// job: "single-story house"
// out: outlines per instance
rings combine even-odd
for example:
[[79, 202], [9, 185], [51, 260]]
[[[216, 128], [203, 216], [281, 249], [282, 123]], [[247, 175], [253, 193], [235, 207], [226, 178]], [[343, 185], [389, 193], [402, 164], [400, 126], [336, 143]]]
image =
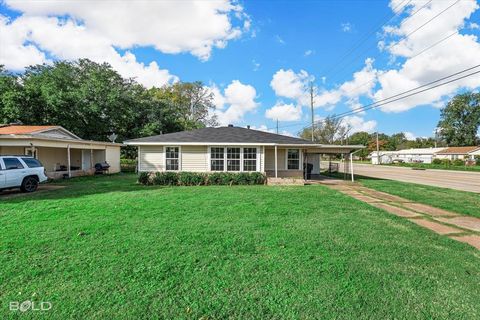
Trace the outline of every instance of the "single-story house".
[[458, 159], [465, 160], [474, 160], [475, 156], [480, 156], [480, 146], [465, 146], [463, 147], [451, 147], [445, 148], [442, 150], [436, 153], [436, 158], [441, 159], [445, 159], [454, 160]]
[[29, 155], [38, 159], [44, 166], [48, 177], [53, 179], [57, 178], [89, 175], [95, 172], [94, 164], [107, 162], [110, 166], [108, 173], [115, 173], [120, 171], [120, 150], [121, 144], [115, 143], [86, 140], [82, 139], [71, 132], [60, 126], [38, 126], [16, 125], [0, 125], [0, 155]]
[[443, 148], [413, 148], [409, 149], [406, 149], [394, 151], [381, 151], [377, 154], [376, 150], [369, 155], [372, 164], [387, 164], [391, 163], [395, 161], [402, 161], [408, 163], [416, 162], [427, 163], [432, 163], [438, 151], [439, 152], [445, 149]]
[[244, 172], [253, 171], [265, 173], [268, 177], [289, 178], [304, 178], [304, 165], [309, 163], [313, 174], [320, 171], [320, 154], [337, 154], [350, 155], [364, 146], [356, 145], [329, 145], [319, 144], [303, 139], [261, 131], [229, 125], [229, 126], [215, 128], [211, 127], [188, 131], [158, 135], [125, 141], [124, 144], [138, 147], [138, 172], [175, 171], [212, 172], [222, 171], [231, 172]]

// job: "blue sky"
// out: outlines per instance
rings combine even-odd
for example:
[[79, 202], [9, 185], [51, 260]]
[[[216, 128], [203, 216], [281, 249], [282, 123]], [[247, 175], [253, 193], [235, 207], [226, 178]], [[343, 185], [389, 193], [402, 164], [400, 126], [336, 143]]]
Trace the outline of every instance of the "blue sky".
[[[4, 1], [0, 7], [0, 63], [15, 71], [21, 71], [25, 65], [61, 59], [75, 59], [83, 57], [110, 62], [123, 75], [136, 77], [147, 86], [168, 84], [174, 81], [202, 81], [216, 93], [219, 119], [225, 124], [250, 125], [267, 131], [275, 128], [275, 117], [280, 118], [280, 132], [295, 134], [309, 123], [310, 113], [305, 94], [309, 81], [313, 79], [317, 89], [315, 116], [320, 118], [382, 99], [471, 66], [480, 63], [480, 46], [478, 42], [480, 14], [475, 0], [449, 1], [406, 0], [380, 1], [252, 1], [230, 2], [226, 0], [215, 2], [195, 2], [151, 1], [133, 3], [109, 1], [94, 7], [74, 1], [70, 3], [50, 1]], [[471, 77], [457, 83], [379, 110], [371, 110], [344, 119], [356, 130], [380, 131], [385, 133], [408, 132], [410, 136], [431, 136], [439, 119], [440, 108], [453, 94], [467, 90], [478, 90], [480, 77]], [[456, 31], [460, 32], [418, 56], [414, 55]], [[409, 37], [407, 35], [439, 13], [441, 14]], [[362, 45], [345, 58], [344, 54], [363, 39]], [[384, 28], [378, 28], [389, 19]], [[356, 92], [360, 84], [363, 91]]]

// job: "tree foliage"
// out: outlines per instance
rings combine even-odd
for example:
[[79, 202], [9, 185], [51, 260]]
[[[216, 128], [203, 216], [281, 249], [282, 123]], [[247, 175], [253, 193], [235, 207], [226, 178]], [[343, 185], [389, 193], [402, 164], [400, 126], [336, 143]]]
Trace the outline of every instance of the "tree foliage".
[[150, 135], [173, 132], [216, 124], [216, 119], [210, 116], [209, 110], [213, 109], [213, 97], [201, 82], [185, 83], [179, 82], [165, 87], [147, 89], [132, 79], [124, 79], [109, 64], [99, 64], [86, 59], [82, 59], [74, 62], [60, 61], [50, 65], [38, 65], [27, 68], [24, 73], [18, 75], [9, 73], [0, 67], [0, 123], [20, 123], [30, 125], [60, 125], [85, 139], [106, 140], [108, 135], [114, 131], [119, 137], [118, 141]]
[[441, 119], [438, 124], [440, 134], [450, 146], [468, 146], [477, 145], [479, 142], [477, 135], [480, 125], [480, 93], [469, 93], [460, 94], [454, 97], [441, 112]]
[[[315, 126], [313, 134], [315, 142], [325, 144], [331, 144], [340, 142], [342, 144], [351, 130], [351, 126], [343, 122], [343, 120], [332, 115], [327, 117], [321, 121], [318, 121]], [[312, 131], [311, 127], [302, 129], [299, 135], [304, 139], [311, 140], [312, 136]]]

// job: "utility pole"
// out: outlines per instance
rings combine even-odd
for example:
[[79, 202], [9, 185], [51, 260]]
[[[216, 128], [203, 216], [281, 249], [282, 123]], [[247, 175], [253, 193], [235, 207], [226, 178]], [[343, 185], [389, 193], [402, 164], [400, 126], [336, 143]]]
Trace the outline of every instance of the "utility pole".
[[279, 129], [278, 122], [278, 118], [276, 121], [276, 134], [279, 134]]
[[379, 139], [378, 130], [376, 133], [376, 143], [377, 159], [377, 164], [380, 164], [379, 146]]
[[310, 95], [311, 113], [311, 135], [312, 143], [314, 140], [314, 129], [315, 131], [314, 122], [314, 88], [312, 80], [310, 83]]
[[438, 133], [438, 128], [439, 127], [435, 128], [435, 134], [434, 147], [437, 148]]

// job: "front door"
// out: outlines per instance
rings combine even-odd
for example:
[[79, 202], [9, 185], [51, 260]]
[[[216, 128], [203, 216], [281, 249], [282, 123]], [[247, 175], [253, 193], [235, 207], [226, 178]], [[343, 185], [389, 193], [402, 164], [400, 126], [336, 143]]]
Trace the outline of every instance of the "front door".
[[91, 154], [90, 150], [82, 150], [82, 170], [87, 170], [91, 169]]

